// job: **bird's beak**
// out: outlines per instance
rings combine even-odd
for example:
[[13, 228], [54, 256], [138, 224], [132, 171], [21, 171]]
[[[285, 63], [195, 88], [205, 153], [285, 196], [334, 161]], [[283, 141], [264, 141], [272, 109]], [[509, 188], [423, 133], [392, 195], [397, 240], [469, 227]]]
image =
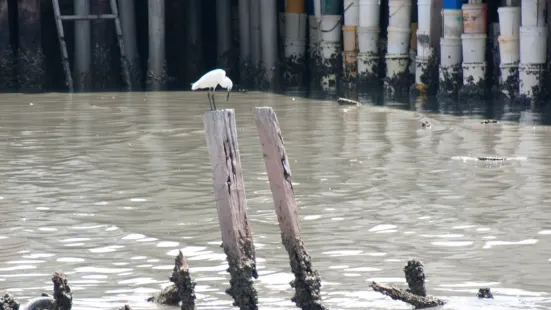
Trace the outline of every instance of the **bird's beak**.
[[230, 96], [230, 91], [228, 91], [227, 94], [226, 101], [228, 101]]

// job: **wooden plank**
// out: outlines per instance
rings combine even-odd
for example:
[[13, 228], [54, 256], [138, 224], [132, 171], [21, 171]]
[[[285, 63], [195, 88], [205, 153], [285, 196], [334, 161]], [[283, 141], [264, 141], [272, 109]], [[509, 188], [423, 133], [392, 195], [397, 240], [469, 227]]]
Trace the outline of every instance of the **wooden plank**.
[[205, 113], [204, 118], [205, 135], [212, 168], [214, 193], [224, 249], [229, 265], [229, 270], [231, 277], [230, 288], [225, 292], [234, 298], [234, 305], [242, 309], [257, 309], [257, 293], [253, 286], [252, 278], [258, 278], [256, 269], [255, 252], [251, 230], [247, 218], [247, 205], [238, 145], [234, 109], [223, 110], [209, 111]]
[[273, 198], [281, 232], [283, 243], [289, 255], [291, 268], [295, 276], [295, 280], [290, 285], [295, 288], [295, 295], [292, 300], [300, 309], [326, 309], [321, 303], [320, 293], [321, 285], [321, 279], [318, 273], [312, 266], [310, 257], [301, 239], [297, 209], [292, 182], [292, 175], [277, 117], [275, 113], [271, 107], [260, 107], [255, 109], [256, 123]]

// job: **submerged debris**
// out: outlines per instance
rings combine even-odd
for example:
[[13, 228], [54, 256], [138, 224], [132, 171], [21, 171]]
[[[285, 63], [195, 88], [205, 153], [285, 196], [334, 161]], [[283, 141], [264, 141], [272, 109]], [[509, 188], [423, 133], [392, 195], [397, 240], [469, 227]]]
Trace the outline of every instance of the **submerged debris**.
[[477, 294], [477, 297], [480, 298], [489, 299], [493, 299], [493, 296], [490, 290], [490, 288], [480, 288]]
[[196, 297], [194, 291], [196, 283], [191, 276], [189, 271], [189, 267], [181, 251], [180, 250], [178, 255], [175, 259], [175, 265], [170, 280], [174, 283], [177, 288], [179, 299], [182, 303], [181, 308], [183, 310], [191, 310], [195, 309], [195, 301]]
[[424, 272], [423, 265], [420, 261], [414, 260], [410, 260], [404, 268], [405, 277], [408, 284], [409, 288], [407, 292], [420, 296], [426, 296], [425, 280], [425, 276]]
[[427, 308], [439, 306], [443, 305], [447, 302], [431, 296], [427, 297], [419, 296], [399, 289], [395, 287], [383, 284], [373, 282], [370, 286], [372, 289], [385, 295], [390, 297], [394, 300], [398, 300], [403, 301], [412, 305], [417, 309]]
[[173, 272], [169, 278], [169, 280], [175, 284], [166, 287], [157, 295], [147, 299], [147, 301], [167, 305], [173, 305], [177, 306], [182, 301], [181, 310], [190, 310], [195, 309], [195, 301], [196, 297], [194, 291], [196, 283], [190, 274], [188, 265], [181, 251], [179, 253], [175, 259], [175, 265], [173, 269]]
[[496, 120], [485, 120], [480, 122], [482, 123], [480, 124], [491, 124], [500, 123]]
[[162, 289], [160, 293], [147, 299], [148, 302], [152, 302], [161, 304], [166, 305], [178, 305], [180, 300], [180, 299], [176, 285], [172, 284], [173, 285], [168, 286], [163, 289]]
[[373, 283], [369, 286], [374, 290], [390, 297], [394, 300], [401, 300], [414, 306], [418, 309], [433, 307], [444, 305], [448, 302], [432, 296], [426, 296], [426, 290], [424, 282], [425, 280], [425, 276], [422, 262], [417, 260], [410, 260], [404, 268], [405, 277], [409, 287], [409, 290], [404, 291], [389, 285], [372, 282]]
[[15, 300], [14, 296], [8, 293], [9, 294], [5, 294], [1, 299], [0, 297], [0, 301], [2, 305], [2, 310], [18, 310], [20, 306], [20, 304], [16, 301]]
[[57, 310], [70, 310], [72, 307], [72, 293], [67, 280], [66, 275], [62, 272], [55, 272], [52, 277], [52, 281], [54, 285], [54, 298], [56, 302], [56, 306]]
[[431, 128], [431, 124], [427, 121], [423, 121], [421, 124], [423, 128]]
[[125, 305], [119, 308], [119, 310], [131, 310], [130, 306], [126, 304]]

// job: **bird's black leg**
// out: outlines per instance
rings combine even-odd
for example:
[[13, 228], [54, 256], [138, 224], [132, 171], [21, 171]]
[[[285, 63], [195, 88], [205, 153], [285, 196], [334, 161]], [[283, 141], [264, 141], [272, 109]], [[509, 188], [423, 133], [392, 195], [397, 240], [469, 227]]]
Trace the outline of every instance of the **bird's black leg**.
[[213, 107], [214, 105], [214, 110], [216, 110], [215, 100], [214, 99], [214, 88], [213, 90], [212, 97]]
[[207, 95], [209, 103], [209, 111], [212, 111], [212, 106], [210, 94], [210, 89], [207, 89]]

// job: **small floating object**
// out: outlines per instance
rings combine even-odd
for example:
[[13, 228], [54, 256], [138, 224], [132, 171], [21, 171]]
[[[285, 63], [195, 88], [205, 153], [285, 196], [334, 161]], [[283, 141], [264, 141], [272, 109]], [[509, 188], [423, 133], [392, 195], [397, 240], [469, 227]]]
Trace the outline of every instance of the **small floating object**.
[[431, 128], [431, 124], [427, 121], [423, 121], [421, 124], [423, 128]]
[[497, 157], [478, 157], [478, 160], [481, 161], [503, 161], [508, 160], [507, 158]]
[[500, 123], [496, 120], [485, 120], [480, 123], [482, 124], [493, 124]]
[[361, 104], [360, 102], [344, 98], [339, 98], [337, 101], [339, 105], [351, 105], [360, 106]]

